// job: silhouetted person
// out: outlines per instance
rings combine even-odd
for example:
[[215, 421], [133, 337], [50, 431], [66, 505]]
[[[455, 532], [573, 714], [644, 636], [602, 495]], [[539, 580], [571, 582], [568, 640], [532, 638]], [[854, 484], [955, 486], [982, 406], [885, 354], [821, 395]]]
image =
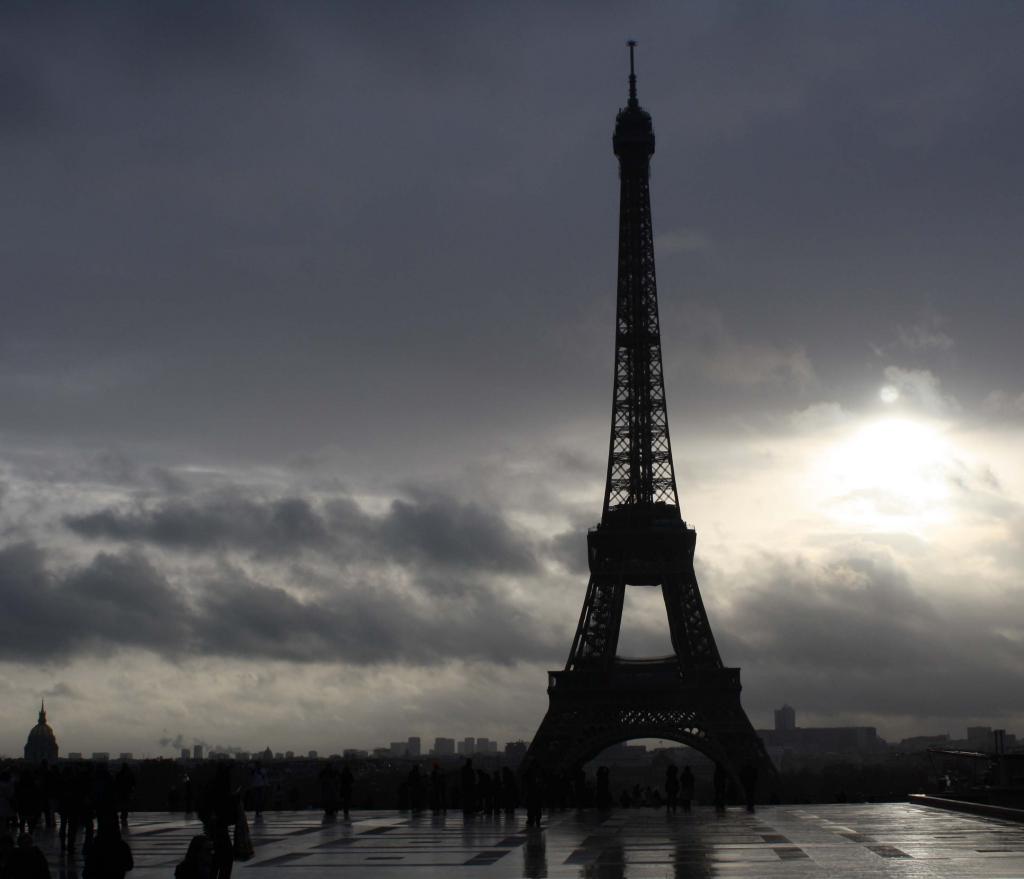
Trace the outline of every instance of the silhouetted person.
[[176, 866], [174, 875], [176, 879], [212, 879], [214, 872], [214, 865], [213, 861], [214, 853], [213, 843], [208, 836], [203, 834], [192, 837], [184, 860]]
[[423, 796], [422, 781], [419, 765], [414, 763], [408, 774], [407, 780], [409, 803], [411, 811], [415, 813], [422, 810], [422, 800]]
[[720, 813], [725, 812], [726, 800], [726, 789], [728, 781], [728, 775], [724, 767], [721, 763], [716, 762], [713, 776], [714, 796], [714, 802], [716, 811]]
[[445, 794], [445, 783], [443, 774], [441, 771], [439, 763], [435, 761], [432, 766], [431, 772], [429, 777], [430, 793], [430, 807], [433, 813], [442, 812], [446, 810]]
[[467, 757], [460, 771], [460, 777], [461, 787], [460, 791], [462, 807], [463, 812], [465, 816], [473, 815], [476, 810], [477, 791], [476, 790], [476, 774], [472, 765], [472, 759]]
[[500, 816], [503, 802], [502, 795], [502, 788], [503, 784], [502, 773], [496, 768], [491, 777], [491, 800], [492, 814], [496, 816]]
[[325, 819], [335, 819], [338, 810], [339, 788], [340, 780], [338, 771], [332, 763], [328, 763], [320, 770], [319, 777], [321, 800]]
[[745, 792], [746, 808], [748, 812], [755, 812], [755, 804], [757, 780], [757, 767], [752, 763], [748, 763], [743, 764], [740, 770], [740, 780]]
[[136, 784], [135, 776], [127, 762], [122, 762], [121, 768], [115, 776], [114, 783], [115, 794], [121, 825], [127, 825], [130, 807]]
[[260, 818], [264, 809], [268, 780], [266, 773], [262, 766], [261, 762], [256, 761], [250, 773], [249, 786], [252, 796], [252, 803], [256, 818]]
[[523, 775], [523, 780], [525, 791], [525, 801], [527, 812], [527, 820], [526, 827], [540, 829], [545, 790], [543, 775], [538, 765], [533, 761], [527, 768]]
[[124, 879], [126, 873], [134, 868], [133, 857], [129, 846], [121, 837], [117, 822], [107, 817], [100, 822], [97, 834], [86, 855], [81, 879]]
[[674, 764], [670, 764], [666, 770], [665, 788], [666, 796], [666, 808], [669, 813], [675, 814], [677, 810], [679, 787], [678, 769]]
[[353, 775], [347, 763], [342, 766], [339, 781], [339, 791], [344, 820], [349, 820], [354, 780]]
[[58, 769], [54, 766], [50, 766], [47, 761], [43, 760], [37, 772], [37, 781], [40, 803], [44, 815], [45, 825], [48, 829], [54, 829], [56, 825], [54, 814], [55, 799], [59, 782]]
[[71, 789], [74, 783], [73, 770], [66, 766], [59, 773], [54, 780], [56, 809], [60, 816], [59, 827], [59, 837], [60, 851], [64, 852], [67, 846], [68, 836], [72, 821], [71, 811], [73, 799]]
[[607, 766], [602, 766], [598, 768], [596, 775], [596, 789], [595, 793], [596, 805], [598, 809], [605, 810], [610, 809], [612, 804], [610, 788], [610, 772]]
[[15, 786], [11, 778], [11, 774], [7, 769], [0, 773], [0, 836], [6, 834], [17, 821], [17, 813], [15, 797]]
[[690, 812], [691, 806], [691, 802], [694, 797], [695, 783], [695, 779], [689, 765], [686, 765], [682, 771], [680, 778], [680, 797], [684, 812]]
[[71, 798], [69, 807], [70, 815], [68, 831], [67, 849], [68, 855], [74, 855], [79, 829], [84, 831], [83, 851], [92, 843], [94, 828], [94, 799], [92, 778], [89, 766], [83, 766], [75, 772], [69, 781], [69, 794]]
[[506, 816], [510, 818], [514, 816], [519, 800], [519, 793], [518, 786], [515, 775], [510, 768], [506, 766], [502, 771], [502, 803]]
[[230, 831], [237, 821], [238, 807], [237, 799], [231, 789], [231, 767], [225, 763], [217, 764], [214, 777], [206, 789], [203, 820], [205, 828], [213, 843], [214, 849], [213, 863], [214, 867], [213, 879], [229, 879], [232, 870], [234, 855]]
[[18, 816], [18, 826], [20, 832], [32, 832], [37, 828], [41, 809], [39, 792], [34, 773], [27, 766], [22, 768], [15, 783], [14, 790]]
[[93, 782], [93, 798], [95, 814], [95, 818], [98, 824], [116, 816], [117, 810], [114, 779], [105, 763], [101, 762], [94, 765]]
[[489, 775], [483, 770], [477, 770], [477, 777], [476, 792], [478, 809], [486, 815], [490, 815], [492, 808], [492, 795], [490, 779]]
[[51, 875], [46, 859], [42, 852], [33, 842], [31, 835], [26, 832], [19, 835], [17, 846], [9, 852], [4, 869], [3, 879], [50, 879]]

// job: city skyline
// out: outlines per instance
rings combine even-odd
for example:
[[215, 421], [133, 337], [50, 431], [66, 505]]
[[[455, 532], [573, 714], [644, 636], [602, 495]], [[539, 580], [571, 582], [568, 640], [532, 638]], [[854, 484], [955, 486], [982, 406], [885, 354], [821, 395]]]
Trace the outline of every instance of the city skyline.
[[[653, 208], [667, 398], [683, 518], [698, 531], [697, 578], [725, 664], [743, 668], [743, 704], [758, 729], [788, 700], [811, 725], [873, 726], [887, 739], [978, 725], [1024, 730], [1020, 691], [1024, 630], [1019, 611], [1024, 551], [1024, 364], [1019, 344], [1023, 169], [1019, 47], [1024, 18], [1014, 7], [965, 8], [953, 3], [758, 7], [704, 2], [673, 10], [408, 9], [403, 30], [379, 11], [223, 4], [214, 9], [115, 4], [89, 11], [42, 4], [0, 10], [9, 73], [0, 103], [6, 285], [0, 295], [0, 695], [12, 709], [0, 721], [0, 752], [18, 754], [41, 696], [60, 739], [74, 729], [75, 750], [156, 752], [162, 740], [330, 751], [331, 740], [371, 746], [414, 728], [425, 741], [460, 729], [493, 739], [530, 739], [544, 713], [547, 670], [563, 666], [586, 584], [586, 529], [598, 522], [607, 448], [618, 190], [610, 132], [626, 94], [623, 42], [636, 37], [644, 103], [657, 121]], [[659, 595], [626, 598], [623, 653], [664, 653], [668, 635]]]

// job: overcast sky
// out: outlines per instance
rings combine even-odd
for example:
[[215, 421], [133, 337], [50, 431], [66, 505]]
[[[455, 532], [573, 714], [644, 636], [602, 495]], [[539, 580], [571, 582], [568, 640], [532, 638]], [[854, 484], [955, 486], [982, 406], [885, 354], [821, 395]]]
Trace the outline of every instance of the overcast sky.
[[[600, 516], [611, 392], [618, 200], [611, 131], [626, 94], [626, 38], [638, 39], [639, 97], [655, 121], [652, 192], [668, 404], [684, 519], [697, 529], [697, 576], [725, 662], [743, 668], [743, 702], [758, 727], [786, 700], [802, 725], [874, 724], [887, 739], [988, 724], [1024, 734], [1024, 464], [1024, 296], [1024, 12], [1018, 3], [461, 4], [4, 4], [0, 11], [0, 553], [0, 753], [19, 754], [43, 694], [62, 749], [171, 754], [175, 744], [332, 751], [419, 736], [530, 738], [546, 709], [546, 670], [564, 664], [586, 587], [585, 531]], [[627, 599], [623, 651], [661, 653], [668, 635], [659, 595], [638, 588]]]

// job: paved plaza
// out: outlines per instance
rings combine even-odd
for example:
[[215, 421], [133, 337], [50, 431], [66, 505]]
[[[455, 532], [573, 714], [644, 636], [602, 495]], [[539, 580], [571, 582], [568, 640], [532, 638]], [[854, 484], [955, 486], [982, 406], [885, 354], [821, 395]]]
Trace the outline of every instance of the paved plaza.
[[[256, 878], [317, 879], [324, 876], [408, 877], [581, 877], [587, 879], [658, 877], [916, 877], [1024, 877], [1024, 825], [905, 804], [765, 807], [753, 815], [731, 808], [723, 817], [706, 808], [671, 817], [655, 809], [630, 809], [601, 814], [592, 810], [546, 814], [543, 830], [526, 832], [522, 811], [515, 820], [478, 818], [466, 822], [457, 811], [441, 817], [385, 811], [353, 813], [352, 822], [323, 823], [319, 814], [310, 811], [269, 813], [251, 828], [256, 854], [251, 861], [235, 864], [235, 875]], [[192, 836], [200, 830], [197, 820], [167, 813], [142, 813], [134, 815], [128, 837], [136, 861], [132, 878], [171, 877]], [[61, 860], [52, 837], [38, 840], [48, 854], [54, 877], [78, 879], [80, 865]]]

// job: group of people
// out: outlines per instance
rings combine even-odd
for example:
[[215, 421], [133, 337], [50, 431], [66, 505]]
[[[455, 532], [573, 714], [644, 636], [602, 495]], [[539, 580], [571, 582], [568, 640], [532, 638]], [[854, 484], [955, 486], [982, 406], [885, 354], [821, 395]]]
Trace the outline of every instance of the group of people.
[[[51, 874], [45, 855], [33, 839], [37, 832], [58, 833], [61, 856], [67, 858], [68, 870], [74, 870], [78, 845], [81, 838], [81, 879], [122, 879], [135, 867], [131, 849], [121, 834], [127, 823], [136, 780], [130, 767], [124, 763], [118, 772], [112, 774], [105, 763], [68, 765], [59, 769], [42, 764], [38, 767], [24, 766], [16, 773], [7, 768], [0, 772], [0, 879], [50, 879]], [[229, 879], [234, 860], [252, 857], [253, 851], [239, 787], [232, 785], [231, 765], [219, 763], [200, 795], [196, 810], [205, 831], [192, 839], [184, 859], [175, 870], [176, 879]]]
[[60, 769], [45, 762], [36, 767], [24, 765], [16, 776], [8, 769], [0, 773], [0, 830], [32, 835], [40, 825], [55, 830], [59, 818], [60, 850], [73, 857], [81, 831], [84, 848], [91, 845], [98, 824], [109, 831], [109, 826], [126, 825], [136, 784], [134, 773], [125, 762], [116, 773], [111, 773], [105, 763], [74, 765], [69, 764]]
[[675, 764], [670, 764], [666, 770], [665, 790], [666, 794], [666, 808], [670, 813], [675, 814], [680, 804], [684, 812], [690, 812], [691, 802], [694, 798], [695, 778], [689, 766], [685, 766], [681, 774]]
[[23, 766], [15, 778], [9, 769], [0, 773], [0, 879], [48, 879], [50, 873], [45, 856], [32, 839], [41, 824], [50, 831], [56, 830], [58, 815], [60, 850], [71, 859], [75, 857], [79, 833], [83, 836], [83, 879], [122, 879], [134, 866], [130, 848], [121, 835], [121, 827], [126, 825], [135, 783], [134, 775], [127, 763], [115, 774], [111, 774], [106, 764], [52, 767], [44, 762], [37, 767]]
[[[507, 767], [490, 773], [482, 769], [474, 769], [472, 759], [467, 757], [460, 771], [459, 781], [460, 803], [464, 815], [469, 816], [480, 814], [486, 816], [495, 816], [503, 813], [509, 817], [513, 816], [519, 804], [519, 786], [514, 773]], [[435, 764], [431, 779], [440, 779], [440, 768]], [[443, 791], [439, 783], [432, 785], [432, 791], [436, 789]]]
[[[319, 773], [321, 801], [326, 818], [334, 820], [340, 808], [345, 820], [350, 819], [350, 812], [354, 779], [353, 775], [347, 764], [343, 765], [340, 770], [333, 762], [328, 762]], [[262, 802], [262, 797], [258, 795], [253, 800], [257, 803]], [[256, 814], [260, 815], [261, 807], [256, 805]]]

